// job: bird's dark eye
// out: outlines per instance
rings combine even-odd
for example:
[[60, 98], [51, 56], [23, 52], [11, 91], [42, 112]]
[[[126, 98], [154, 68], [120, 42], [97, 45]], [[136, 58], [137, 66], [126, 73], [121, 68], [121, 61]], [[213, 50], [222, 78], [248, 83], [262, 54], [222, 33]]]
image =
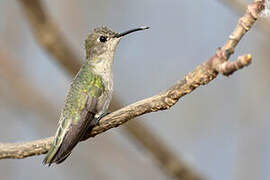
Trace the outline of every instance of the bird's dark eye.
[[107, 37], [103, 36], [100, 36], [99, 38], [100, 42], [104, 42], [103, 43], [107, 41]]

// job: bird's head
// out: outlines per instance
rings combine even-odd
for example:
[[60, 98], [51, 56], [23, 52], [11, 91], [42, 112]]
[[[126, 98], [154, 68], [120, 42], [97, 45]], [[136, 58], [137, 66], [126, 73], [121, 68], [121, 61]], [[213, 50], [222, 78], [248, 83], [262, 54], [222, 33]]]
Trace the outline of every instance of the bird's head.
[[147, 29], [150, 27], [142, 27], [134, 29], [129, 30], [122, 33], [117, 33], [106, 27], [100, 27], [93, 30], [93, 31], [88, 37], [85, 41], [86, 57], [88, 59], [94, 58], [102, 56], [113, 56], [113, 54], [121, 38], [126, 35], [133, 32]]

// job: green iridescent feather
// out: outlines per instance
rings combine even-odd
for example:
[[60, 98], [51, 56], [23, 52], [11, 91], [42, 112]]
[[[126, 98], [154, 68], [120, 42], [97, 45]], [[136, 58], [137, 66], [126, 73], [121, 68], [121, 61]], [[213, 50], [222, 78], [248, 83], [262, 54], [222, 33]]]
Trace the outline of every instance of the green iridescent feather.
[[63, 140], [71, 125], [76, 125], [80, 119], [80, 113], [84, 110], [86, 105], [87, 97], [90, 96], [97, 98], [101, 96], [105, 89], [103, 82], [102, 77], [94, 73], [91, 69], [92, 69], [91, 65], [86, 62], [82, 67], [72, 83], [63, 107], [60, 118], [59, 124], [54, 141], [47, 155], [44, 160], [44, 163], [51, 163], [52, 159], [60, 146]]

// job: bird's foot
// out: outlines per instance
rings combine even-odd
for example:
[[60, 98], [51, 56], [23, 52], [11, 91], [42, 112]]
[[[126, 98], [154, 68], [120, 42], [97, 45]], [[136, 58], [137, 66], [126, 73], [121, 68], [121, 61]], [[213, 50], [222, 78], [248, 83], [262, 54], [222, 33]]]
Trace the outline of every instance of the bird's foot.
[[109, 112], [105, 112], [107, 113], [103, 113], [97, 117], [94, 118], [91, 123], [91, 127], [93, 127], [99, 125], [99, 122], [101, 119], [111, 113]]

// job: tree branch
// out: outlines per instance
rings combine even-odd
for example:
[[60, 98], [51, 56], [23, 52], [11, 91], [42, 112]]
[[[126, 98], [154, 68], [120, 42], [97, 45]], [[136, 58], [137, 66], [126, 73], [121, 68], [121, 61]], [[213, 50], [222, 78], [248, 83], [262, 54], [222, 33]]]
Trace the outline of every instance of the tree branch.
[[47, 153], [47, 152], [50, 147], [53, 140], [53, 137], [49, 137], [51, 138], [47, 138], [40, 140], [23, 143], [0, 143], [0, 159], [8, 159], [6, 158], [20, 159], [31, 156], [44, 154]]
[[[246, 5], [244, 1], [242, 0], [217, 0], [220, 1], [224, 4], [235, 10], [238, 14], [244, 12], [246, 7]], [[270, 33], [270, 20], [267, 18], [263, 18], [258, 22], [257, 26], [262, 29], [262, 30], [268, 34]]]
[[[218, 50], [211, 58], [196, 67], [195, 70], [189, 73], [180, 81], [167, 90], [149, 98], [137, 102], [111, 113], [100, 120], [100, 124], [94, 127], [92, 131], [88, 132], [88, 137], [93, 137], [112, 128], [117, 127], [131, 119], [142, 115], [146, 113], [154, 112], [168, 109], [176, 103], [183, 96], [190, 93], [198, 87], [207, 84], [215, 78], [218, 74], [218, 66], [227, 61], [230, 56], [233, 52], [236, 46], [241, 39], [252, 26], [259, 16], [259, 14], [264, 8], [264, 0], [254, 0], [247, 8], [245, 15], [240, 19], [236, 27], [230, 36], [235, 38], [229, 38], [223, 47]], [[35, 155], [43, 154], [47, 152], [53, 139], [53, 137], [25, 143], [4, 143], [0, 144], [0, 159], [9, 158], [23, 158]]]

